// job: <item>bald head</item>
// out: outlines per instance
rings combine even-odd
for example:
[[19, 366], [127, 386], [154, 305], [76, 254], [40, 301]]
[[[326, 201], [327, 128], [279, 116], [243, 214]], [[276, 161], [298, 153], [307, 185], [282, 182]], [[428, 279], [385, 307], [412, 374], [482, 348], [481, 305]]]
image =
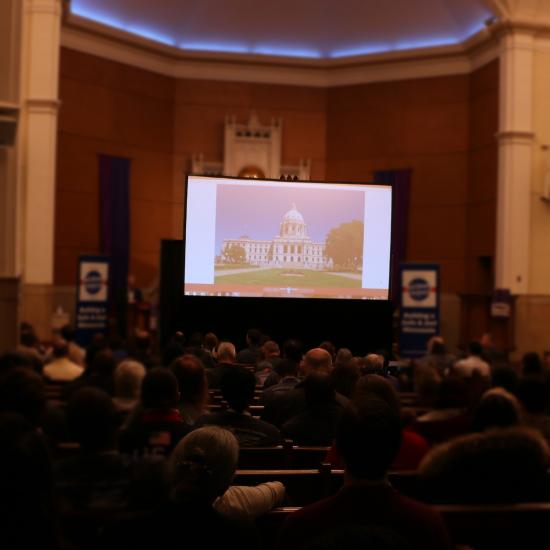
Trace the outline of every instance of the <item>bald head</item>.
[[328, 374], [332, 367], [332, 358], [329, 352], [321, 348], [315, 348], [308, 351], [305, 356], [303, 362], [303, 371], [306, 376], [313, 372]]

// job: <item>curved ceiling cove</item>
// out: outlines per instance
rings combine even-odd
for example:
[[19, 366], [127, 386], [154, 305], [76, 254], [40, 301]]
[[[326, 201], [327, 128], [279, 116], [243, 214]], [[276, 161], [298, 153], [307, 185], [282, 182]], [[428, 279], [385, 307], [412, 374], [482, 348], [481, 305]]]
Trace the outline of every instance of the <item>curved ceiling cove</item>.
[[483, 0], [215, 0], [71, 0], [71, 14], [160, 43], [186, 51], [246, 54], [312, 59], [337, 59], [396, 51], [460, 44], [481, 30], [485, 21], [493, 16]]

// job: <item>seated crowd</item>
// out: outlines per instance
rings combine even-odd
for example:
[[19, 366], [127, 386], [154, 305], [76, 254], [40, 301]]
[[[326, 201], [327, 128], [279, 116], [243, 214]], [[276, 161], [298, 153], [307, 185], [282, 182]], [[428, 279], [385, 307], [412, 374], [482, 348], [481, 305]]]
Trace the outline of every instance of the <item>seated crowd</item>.
[[[247, 347], [237, 352], [234, 344], [216, 337], [176, 333], [160, 354], [153, 353], [149, 335], [141, 332], [127, 348], [97, 336], [86, 350], [79, 347], [70, 326], [61, 329], [48, 349], [40, 344], [30, 325], [22, 325], [20, 348], [0, 355], [1, 527], [6, 548], [176, 548], [191, 545], [211, 547], [227, 544], [237, 548], [305, 548], [446, 549], [454, 543], [436, 505], [550, 502], [550, 371], [537, 354], [527, 354], [520, 365], [509, 365], [501, 354], [485, 342], [472, 342], [463, 359], [448, 353], [441, 338], [432, 339], [425, 357], [406, 366], [390, 369], [388, 357], [379, 352], [356, 358], [348, 348], [335, 349], [329, 341], [305, 351], [297, 339], [278, 344], [254, 328], [247, 332]], [[295, 504], [280, 479], [289, 463], [264, 473], [263, 483], [233, 484], [243, 457], [281, 447], [290, 449], [312, 447], [323, 456], [308, 469], [330, 468], [335, 475], [322, 495], [288, 516], [272, 540], [262, 539], [256, 522], [275, 507]], [[397, 472], [415, 475], [415, 494], [403, 494], [387, 481]], [[253, 468], [263, 470], [260, 460]]]

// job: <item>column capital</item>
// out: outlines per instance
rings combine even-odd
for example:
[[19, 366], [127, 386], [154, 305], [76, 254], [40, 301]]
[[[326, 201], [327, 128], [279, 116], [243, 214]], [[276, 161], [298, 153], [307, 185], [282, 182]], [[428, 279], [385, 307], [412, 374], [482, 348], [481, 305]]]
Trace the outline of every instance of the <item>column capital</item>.
[[535, 133], [527, 131], [518, 131], [510, 130], [508, 131], [502, 131], [495, 134], [496, 139], [501, 143], [504, 142], [510, 142], [526, 144], [532, 144], [535, 138]]
[[60, 100], [45, 98], [28, 98], [26, 102], [27, 111], [31, 113], [53, 114], [57, 114], [58, 111], [61, 104]]
[[505, 22], [511, 21], [514, 22], [545, 22], [550, 25], [550, 4], [545, 0], [482, 0], [493, 13]]

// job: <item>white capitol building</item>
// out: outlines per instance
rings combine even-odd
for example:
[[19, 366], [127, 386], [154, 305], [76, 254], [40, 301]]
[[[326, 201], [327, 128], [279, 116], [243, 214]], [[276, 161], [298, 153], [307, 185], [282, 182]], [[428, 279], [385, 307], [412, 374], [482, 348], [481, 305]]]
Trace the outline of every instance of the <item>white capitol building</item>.
[[291, 209], [285, 214], [280, 225], [280, 233], [272, 240], [255, 240], [245, 236], [235, 239], [224, 239], [222, 247], [222, 260], [226, 260], [226, 250], [235, 245], [242, 246], [246, 254], [246, 262], [252, 265], [259, 266], [282, 267], [294, 267], [320, 270], [332, 267], [333, 261], [324, 255], [325, 244], [313, 242], [307, 232], [307, 225], [294, 203]]

